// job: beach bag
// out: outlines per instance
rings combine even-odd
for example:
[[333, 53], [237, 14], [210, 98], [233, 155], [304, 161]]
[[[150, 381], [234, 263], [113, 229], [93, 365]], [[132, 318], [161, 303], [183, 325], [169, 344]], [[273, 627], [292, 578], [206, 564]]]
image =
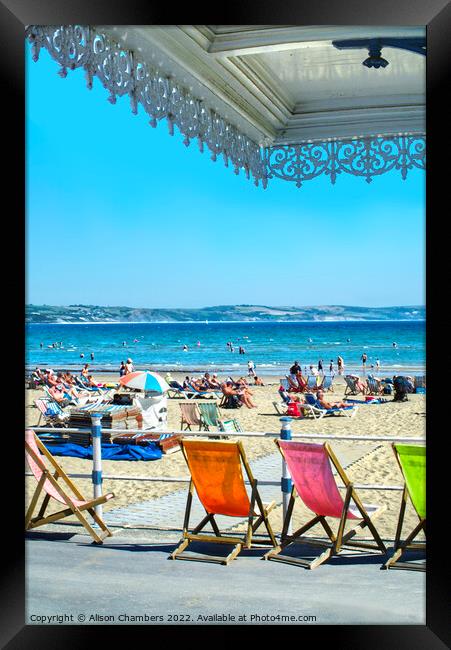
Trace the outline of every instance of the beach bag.
[[392, 393], [392, 387], [389, 383], [388, 385], [385, 385], [383, 389], [383, 394], [387, 395], [391, 395]]
[[299, 403], [297, 402], [290, 402], [288, 405], [286, 415], [290, 416], [299, 417], [302, 415], [300, 410], [299, 407]]

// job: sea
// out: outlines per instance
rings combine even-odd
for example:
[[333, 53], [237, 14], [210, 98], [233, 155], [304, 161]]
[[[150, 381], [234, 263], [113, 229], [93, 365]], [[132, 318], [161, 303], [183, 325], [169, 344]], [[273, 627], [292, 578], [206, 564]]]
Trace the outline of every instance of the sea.
[[345, 372], [362, 371], [361, 355], [367, 353], [367, 373], [379, 358], [381, 375], [425, 372], [425, 321], [419, 321], [237, 322], [204, 322], [191, 323], [91, 323], [69, 324], [26, 324], [26, 369], [38, 367], [76, 371], [87, 362], [93, 372], [118, 372], [120, 362], [131, 358], [136, 369], [178, 372], [215, 372], [236, 375], [246, 373], [248, 360], [253, 360], [258, 375], [284, 375], [295, 360], [308, 370], [312, 363], [316, 368], [320, 359], [327, 374], [331, 361], [336, 374], [338, 355], [344, 359]]

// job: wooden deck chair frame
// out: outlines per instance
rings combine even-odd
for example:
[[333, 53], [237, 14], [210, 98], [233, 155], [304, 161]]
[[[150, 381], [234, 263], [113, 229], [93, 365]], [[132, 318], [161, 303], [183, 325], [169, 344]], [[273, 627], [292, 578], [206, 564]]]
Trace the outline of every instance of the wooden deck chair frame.
[[[406, 550], [425, 550], [427, 545], [423, 542], [414, 542], [415, 539], [422, 530], [426, 535], [426, 518], [419, 517], [419, 522], [410, 533], [402, 542], [401, 538], [407, 501], [411, 499], [405, 482], [402, 496], [400, 509], [394, 543], [394, 552], [382, 568], [385, 569], [406, 569], [420, 571], [426, 571], [426, 561], [420, 564], [406, 561], [399, 561]], [[399, 466], [402, 472], [402, 468], [398, 456], [395, 443], [391, 443]]]
[[[313, 569], [319, 566], [331, 557], [339, 554], [344, 547], [360, 550], [376, 550], [386, 555], [387, 550], [374, 525], [372, 520], [386, 510], [386, 506], [382, 506], [370, 517], [340, 463], [327, 442], [323, 445], [326, 450], [329, 458], [346, 488], [346, 493], [344, 500], [343, 509], [336, 535], [326, 521], [326, 516], [317, 515], [304, 525], [288, 536], [288, 530], [292, 515], [297, 493], [294, 484], [283, 525], [280, 543], [276, 549], [270, 551], [264, 556], [264, 560], [274, 560], [304, 567], [308, 569]], [[298, 541], [307, 545], [325, 547], [325, 551], [311, 561], [295, 557], [280, 554], [286, 547], [295, 542], [306, 532], [318, 523], [322, 525], [330, 541], [329, 543], [314, 539], [304, 538]], [[353, 499], [363, 519], [345, 534], [346, 516]], [[368, 527], [376, 543], [375, 545], [365, 541], [349, 541], [357, 532], [366, 527]], [[283, 451], [279, 444], [279, 440], [274, 440], [280, 451], [284, 457]]]
[[[186, 405], [186, 401], [185, 403], [179, 403], [181, 414], [181, 423], [180, 427], [182, 431], [191, 431], [191, 426], [196, 426], [196, 423], [191, 423], [186, 420], [184, 412], [182, 406]], [[199, 418], [199, 423], [198, 421], [199, 429], [197, 430], [201, 431], [204, 426], [203, 421], [200, 410], [196, 402], [189, 402], [189, 406], [197, 409], [197, 411]], [[185, 425], [185, 428], [182, 426]]]
[[[91, 500], [86, 500], [58, 463], [35, 433], [34, 434], [37, 446], [54, 470], [53, 475], [40, 456], [39, 457], [26, 441], [25, 446], [27, 452], [42, 471], [42, 476], [31, 499], [25, 518], [25, 531], [60, 520], [74, 514], [97, 544], [102, 544], [104, 539], [113, 534], [94, 510], [95, 506], [102, 504], [114, 496], [114, 493], [109, 493]], [[62, 498], [68, 507], [45, 517], [45, 512], [52, 496], [46, 494], [37, 515], [32, 517], [46, 480], [48, 480]], [[82, 507], [75, 506], [70, 495], [65, 489], [62, 484], [70, 489], [77, 500], [86, 502]], [[88, 512], [101, 530], [100, 534], [93, 528], [84, 514], [84, 510]], [[58, 479], [62, 480], [58, 484]]]
[[[253, 476], [244, 451], [241, 441], [232, 442], [228, 441], [220, 444], [234, 445], [238, 447], [240, 459], [244, 467], [248, 479], [251, 486], [250, 505], [248, 516], [248, 521], [246, 533], [242, 537], [238, 535], [222, 535], [213, 514], [206, 512], [206, 516], [189, 532], [189, 522], [193, 497], [195, 489], [193, 480], [190, 481], [184, 518], [182, 539], [176, 549], [170, 554], [169, 559], [175, 559], [217, 563], [227, 565], [238, 556], [243, 547], [251, 549], [252, 543], [266, 545], [270, 542], [274, 548], [278, 545], [268, 518], [269, 514], [276, 504], [274, 500], [264, 505], [257, 488], [257, 481]], [[226, 557], [207, 555], [188, 555], [183, 553], [192, 541], [233, 545], [233, 549]], [[262, 524], [264, 524], [270, 539], [258, 539], [254, 534]], [[209, 522], [212, 527], [215, 535], [199, 534]], [[186, 461], [187, 461], [183, 438], [180, 445]], [[260, 513], [254, 512], [256, 505]]]

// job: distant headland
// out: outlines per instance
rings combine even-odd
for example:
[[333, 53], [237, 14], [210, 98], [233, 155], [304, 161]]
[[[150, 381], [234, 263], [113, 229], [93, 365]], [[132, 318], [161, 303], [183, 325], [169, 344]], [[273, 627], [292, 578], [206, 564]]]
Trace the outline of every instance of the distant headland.
[[231, 322], [235, 321], [264, 322], [277, 322], [314, 321], [320, 322], [335, 321], [412, 321], [425, 320], [425, 306], [364, 307], [335, 305], [296, 307], [292, 306], [232, 305], [197, 308], [140, 308], [111, 306], [81, 305], [56, 306], [27, 304], [25, 314], [25, 322], [30, 324], [97, 323], [125, 323], [140, 322], [145, 323], [160, 322]]

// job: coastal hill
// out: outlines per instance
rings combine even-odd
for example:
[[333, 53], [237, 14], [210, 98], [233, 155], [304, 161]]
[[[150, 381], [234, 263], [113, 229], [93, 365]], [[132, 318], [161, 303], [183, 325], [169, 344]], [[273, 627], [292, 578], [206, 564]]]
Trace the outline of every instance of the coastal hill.
[[179, 308], [173, 309], [163, 309], [120, 307], [111, 307], [87, 305], [52, 306], [28, 304], [26, 308], [26, 323], [81, 323], [104, 322], [148, 322], [243, 321], [326, 321], [421, 320], [425, 320], [425, 306], [362, 307], [333, 305], [334, 306], [275, 307], [252, 305], [219, 306], [188, 309]]

